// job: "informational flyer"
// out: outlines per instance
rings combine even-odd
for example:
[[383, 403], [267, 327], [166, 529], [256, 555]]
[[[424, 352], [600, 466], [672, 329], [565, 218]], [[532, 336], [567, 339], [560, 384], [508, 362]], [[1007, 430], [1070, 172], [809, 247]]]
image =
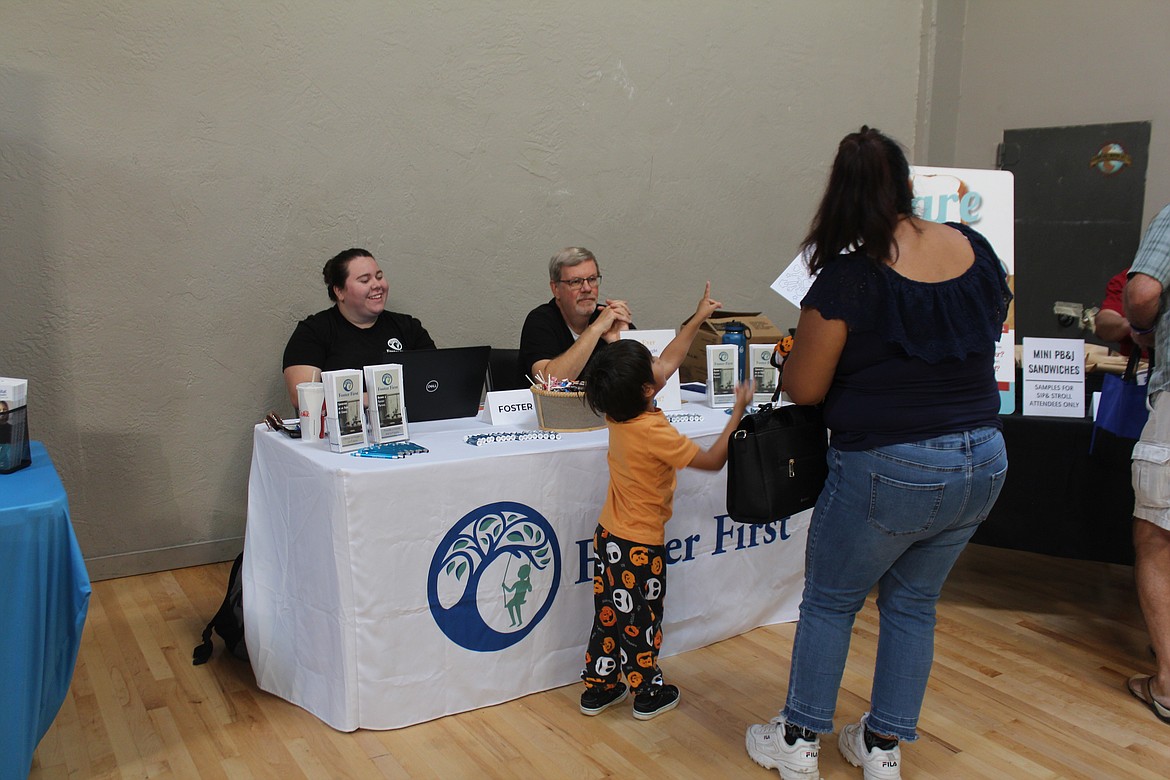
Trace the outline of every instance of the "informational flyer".
[[405, 417], [402, 390], [402, 366], [398, 364], [382, 364], [363, 367], [367, 401], [369, 429], [368, 436], [374, 443], [387, 443], [405, 440], [408, 436], [408, 424]]
[[707, 404], [713, 408], [733, 407], [735, 400], [735, 388], [738, 378], [737, 349], [736, 345], [712, 344], [706, 346], [707, 360]]
[[1023, 414], [1039, 416], [1085, 417], [1084, 340], [1077, 339], [1033, 338], [1026, 336], [1023, 340]]
[[753, 403], [757, 404], [770, 403], [777, 389], [780, 373], [778, 368], [772, 364], [771, 359], [777, 344], [748, 344], [749, 362], [749, 378], [753, 384]]

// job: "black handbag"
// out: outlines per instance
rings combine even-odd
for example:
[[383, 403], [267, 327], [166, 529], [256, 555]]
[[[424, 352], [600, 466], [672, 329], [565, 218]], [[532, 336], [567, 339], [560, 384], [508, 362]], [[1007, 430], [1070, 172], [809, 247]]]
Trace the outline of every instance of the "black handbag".
[[727, 509], [729, 516], [738, 523], [760, 524], [776, 521], [813, 507], [824, 485], [828, 472], [827, 460], [828, 436], [819, 405], [764, 406], [753, 414], [745, 415], [729, 440], [728, 458]]

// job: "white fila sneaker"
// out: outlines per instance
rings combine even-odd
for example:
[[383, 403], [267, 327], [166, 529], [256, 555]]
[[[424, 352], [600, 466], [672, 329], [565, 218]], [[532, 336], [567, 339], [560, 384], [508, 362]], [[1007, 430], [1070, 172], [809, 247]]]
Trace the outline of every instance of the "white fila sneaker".
[[865, 780], [901, 780], [900, 767], [900, 748], [896, 746], [889, 750], [883, 750], [875, 746], [871, 750], [866, 749], [864, 737], [866, 714], [859, 723], [846, 725], [841, 730], [838, 740], [839, 750], [850, 764], [863, 768]]
[[749, 726], [746, 733], [746, 749], [749, 755], [756, 763], [765, 768], [778, 770], [783, 780], [806, 780], [819, 778], [819, 756], [820, 742], [819, 737], [812, 741], [798, 738], [793, 745], [788, 745], [784, 738], [785, 726], [784, 716], [777, 716], [766, 724], [757, 724]]

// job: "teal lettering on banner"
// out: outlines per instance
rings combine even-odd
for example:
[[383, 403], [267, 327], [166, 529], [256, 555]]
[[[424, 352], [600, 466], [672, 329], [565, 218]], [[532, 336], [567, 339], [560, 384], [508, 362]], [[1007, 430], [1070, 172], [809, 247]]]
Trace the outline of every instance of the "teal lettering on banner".
[[972, 191], [966, 193], [960, 198], [957, 194], [929, 195], [914, 197], [912, 202], [914, 212], [929, 221], [938, 222], [954, 221], [955, 217], [950, 206], [953, 202], [957, 204], [958, 220], [965, 224], [972, 224], [977, 222], [981, 219], [980, 210], [983, 200], [980, 193]]
[[977, 192], [969, 192], [963, 196], [960, 202], [960, 220], [965, 224], [970, 224], [979, 220], [980, 218], [978, 211], [982, 203], [982, 196]]

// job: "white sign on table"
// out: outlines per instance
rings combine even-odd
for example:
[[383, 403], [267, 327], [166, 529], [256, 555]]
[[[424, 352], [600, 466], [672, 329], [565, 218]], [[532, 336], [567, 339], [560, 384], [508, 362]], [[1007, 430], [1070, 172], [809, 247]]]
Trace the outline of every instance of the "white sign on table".
[[515, 425], [535, 428], [538, 424], [533, 395], [530, 389], [517, 389], [504, 391], [493, 391], [486, 394], [484, 407], [487, 415], [487, 422], [493, 426], [506, 425]]
[[[674, 338], [677, 333], [671, 329], [660, 330], [627, 330], [619, 332], [620, 338], [636, 340], [645, 345], [654, 357], [658, 357]], [[664, 386], [655, 397], [657, 407], [665, 411], [676, 411], [682, 408], [679, 373], [677, 369], [668, 379]]]
[[1039, 416], [1085, 417], [1084, 370], [1084, 341], [1077, 339], [1061, 339], [1024, 337], [1023, 342], [1023, 414]]

